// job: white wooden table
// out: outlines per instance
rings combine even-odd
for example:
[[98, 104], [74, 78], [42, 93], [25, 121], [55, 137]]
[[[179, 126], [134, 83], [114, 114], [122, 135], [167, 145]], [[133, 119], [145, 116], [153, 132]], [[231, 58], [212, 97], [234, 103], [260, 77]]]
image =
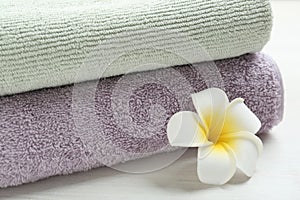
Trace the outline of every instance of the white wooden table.
[[227, 184], [223, 186], [209, 186], [201, 184], [198, 180], [196, 174], [196, 150], [188, 150], [181, 158], [172, 165], [162, 170], [147, 174], [136, 175], [123, 173], [107, 168], [96, 169], [88, 172], [65, 176], [55, 177], [34, 183], [12, 188], [4, 189], [0, 189], [0, 199], [42, 199], [67, 200], [85, 199], [89, 200], [96, 199], [128, 199], [132, 200], [139, 199], [147, 200], [170, 199], [174, 200], [181, 199], [209, 200], [213, 199], [232, 200], [236, 199], [277, 200], [300, 200], [300, 1], [272, 1], [275, 21], [274, 27], [270, 43], [265, 47], [264, 51], [272, 56], [278, 63], [283, 75], [285, 87], [285, 114], [284, 121], [269, 134], [263, 136], [264, 150], [262, 157], [259, 161], [255, 175], [250, 179], [238, 174]]

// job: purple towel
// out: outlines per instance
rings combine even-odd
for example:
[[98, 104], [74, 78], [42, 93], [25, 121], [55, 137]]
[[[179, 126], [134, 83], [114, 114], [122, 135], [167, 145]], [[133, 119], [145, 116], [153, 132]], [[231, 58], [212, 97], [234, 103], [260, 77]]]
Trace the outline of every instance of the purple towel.
[[0, 97], [0, 187], [19, 185], [56, 175], [68, 174], [101, 166], [108, 166], [122, 162], [173, 150], [168, 144], [166, 133], [166, 126], [169, 119], [173, 114], [181, 110], [193, 110], [190, 94], [212, 86], [224, 89], [231, 100], [238, 97], [244, 98], [247, 105], [259, 118], [262, 123], [261, 133], [267, 131], [280, 122], [283, 114], [283, 89], [281, 77], [276, 65], [269, 57], [263, 54], [257, 53], [234, 58], [217, 61], [215, 63], [222, 78], [221, 82], [215, 78], [214, 72], [207, 70], [205, 63], [197, 64], [193, 66], [182, 66], [109, 78], [68, 86], [46, 89], [15, 95]]

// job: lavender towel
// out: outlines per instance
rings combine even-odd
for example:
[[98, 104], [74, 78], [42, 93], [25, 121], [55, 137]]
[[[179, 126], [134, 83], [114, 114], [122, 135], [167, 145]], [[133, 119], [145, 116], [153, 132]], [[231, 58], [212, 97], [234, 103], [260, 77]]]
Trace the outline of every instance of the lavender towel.
[[222, 80], [215, 79], [215, 71], [208, 71], [205, 63], [188, 66], [183, 66], [103, 79], [99, 81], [82, 83], [75, 85], [40, 90], [0, 98], [0, 187], [19, 185], [56, 175], [68, 174], [105, 165], [109, 166], [118, 163], [173, 150], [168, 144], [166, 136], [166, 125], [170, 117], [175, 113], [181, 110], [193, 110], [193, 106], [189, 95], [211, 86], [223, 87], [231, 100], [237, 97], [243, 97], [247, 105], [259, 118], [262, 122], [261, 132], [265, 132], [281, 121], [283, 110], [283, 88], [280, 74], [274, 62], [266, 55], [257, 53], [215, 62]]

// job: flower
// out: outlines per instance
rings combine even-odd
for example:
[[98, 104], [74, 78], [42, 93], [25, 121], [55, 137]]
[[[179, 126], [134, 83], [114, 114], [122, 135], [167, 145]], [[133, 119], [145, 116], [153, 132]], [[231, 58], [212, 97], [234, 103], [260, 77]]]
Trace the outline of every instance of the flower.
[[207, 184], [223, 185], [230, 180], [238, 168], [245, 174], [251, 178], [255, 170], [257, 159], [262, 151], [263, 145], [261, 140], [255, 135], [261, 126], [261, 122], [249, 108], [244, 103], [243, 98], [235, 98], [230, 104], [226, 94], [223, 90], [216, 88], [210, 88], [192, 95], [192, 100], [197, 112], [197, 113], [186, 111], [179, 112], [173, 115], [168, 123], [167, 130], [167, 134], [169, 141], [172, 146], [189, 147], [198, 147], [197, 172], [200, 181]]

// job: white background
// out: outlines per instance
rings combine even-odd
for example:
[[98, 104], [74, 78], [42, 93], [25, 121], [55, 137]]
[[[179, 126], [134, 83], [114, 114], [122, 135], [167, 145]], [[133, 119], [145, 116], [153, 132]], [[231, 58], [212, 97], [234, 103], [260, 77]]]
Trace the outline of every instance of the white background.
[[285, 112], [284, 121], [277, 127], [272, 130], [271, 133], [263, 135], [264, 149], [263, 155], [259, 161], [255, 175], [250, 180], [239, 173], [227, 184], [223, 186], [208, 186], [200, 183], [197, 178], [196, 173], [196, 150], [190, 150], [182, 157], [172, 165], [162, 170], [148, 174], [137, 175], [121, 173], [109, 168], [100, 168], [87, 172], [66, 176], [55, 177], [34, 183], [12, 188], [4, 189], [0, 189], [0, 199], [47, 199], [64, 200], [85, 199], [89, 200], [96, 199], [139, 199], [147, 200], [170, 199], [174, 200], [181, 199], [209, 200], [213, 199], [232, 200], [236, 199], [275, 200], [300, 200], [300, 1], [272, 1], [274, 16], [274, 25], [271, 40], [263, 51], [272, 56], [278, 64], [283, 75], [285, 88]]

